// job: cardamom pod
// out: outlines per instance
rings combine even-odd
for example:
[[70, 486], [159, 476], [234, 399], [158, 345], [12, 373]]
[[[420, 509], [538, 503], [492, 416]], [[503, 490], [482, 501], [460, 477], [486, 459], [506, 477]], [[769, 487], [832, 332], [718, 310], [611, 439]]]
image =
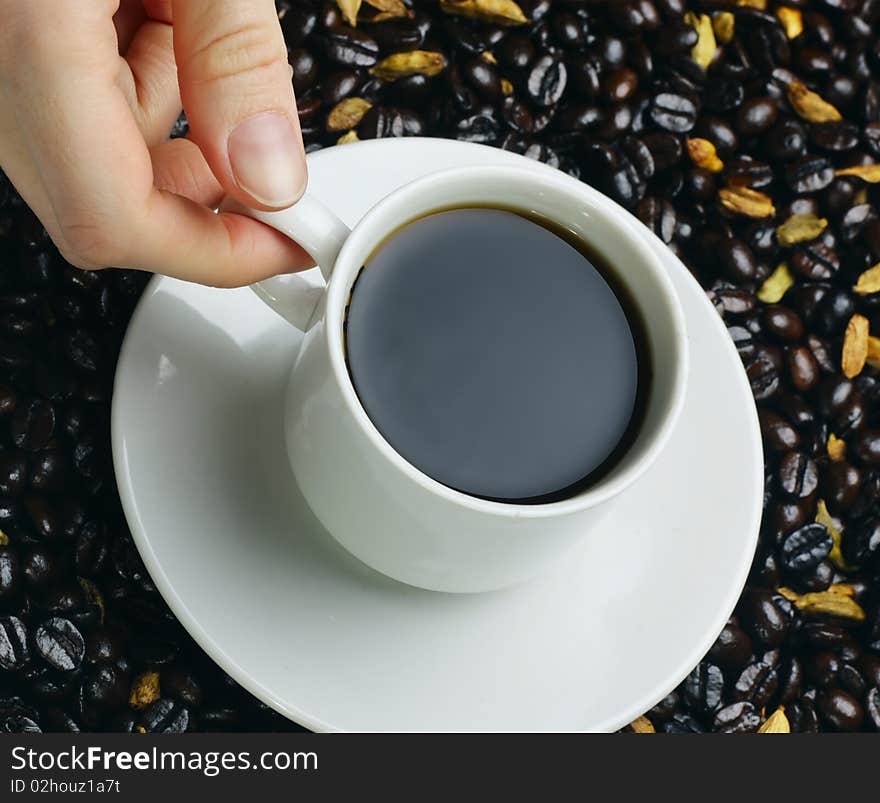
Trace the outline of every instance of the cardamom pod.
[[438, 74], [446, 68], [447, 64], [445, 56], [441, 52], [420, 50], [413, 50], [390, 55], [368, 70], [372, 75], [387, 81], [393, 81], [401, 78], [419, 74], [431, 77]]
[[336, 0], [337, 4], [344, 19], [351, 27], [356, 27], [358, 14], [363, 0]]
[[514, 91], [514, 87], [512, 83], [506, 78], [502, 78], [500, 83], [503, 95], [508, 96], [512, 95]]
[[831, 433], [828, 438], [826, 447], [829, 458], [832, 462], [840, 462], [844, 460], [846, 455], [846, 444], [845, 440], [837, 438], [835, 434]]
[[778, 241], [784, 246], [790, 246], [803, 242], [815, 239], [824, 231], [828, 224], [827, 219], [820, 218], [811, 213], [792, 215], [780, 226], [776, 230]]
[[698, 39], [691, 51], [691, 58], [699, 64], [705, 71], [711, 63], [717, 49], [712, 19], [706, 14], [697, 14], [688, 11], [684, 16], [684, 21], [695, 29], [698, 35]]
[[854, 292], [860, 295], [869, 295], [880, 291], [880, 262], [863, 273], [858, 277], [856, 285], [853, 288]]
[[780, 706], [771, 716], [767, 718], [758, 729], [757, 733], [769, 733], [786, 734], [791, 732], [789, 721], [784, 711], [784, 707]]
[[762, 11], [765, 11], [767, 7], [767, 0], [737, 0], [736, 5], [742, 7], [748, 7]]
[[793, 39], [800, 35], [803, 31], [803, 20], [802, 13], [799, 9], [786, 6], [782, 6], [776, 9], [776, 15], [782, 26], [788, 39]]
[[521, 25], [529, 21], [520, 7], [512, 0], [440, 0], [440, 7], [445, 13], [463, 16], [503, 26]]
[[786, 88], [788, 100], [797, 114], [809, 122], [818, 123], [840, 121], [842, 117], [839, 111], [831, 104], [826, 101], [817, 94], [808, 89], [802, 82], [796, 80], [790, 82]]
[[826, 615], [861, 622], [866, 618], [865, 612], [857, 602], [849, 596], [829, 591], [811, 592], [800, 596], [794, 603], [797, 608], [805, 614]]
[[99, 623], [103, 625], [105, 616], [105, 603], [102, 593], [98, 587], [92, 580], [78, 576], [78, 581], [81, 588], [88, 603], [94, 605], [99, 610]]
[[699, 138], [687, 138], [687, 144], [688, 152], [690, 157], [696, 166], [707, 170], [714, 173], [720, 172], [724, 167], [723, 163], [717, 155], [716, 147], [710, 140]]
[[649, 719], [643, 715], [632, 721], [629, 726], [633, 733], [645, 734], [650, 733], [656, 733], [655, 728]]
[[764, 218], [773, 216], [776, 210], [771, 198], [765, 194], [744, 186], [729, 186], [719, 190], [719, 198], [723, 206], [732, 212], [753, 218]]
[[328, 131], [334, 132], [339, 131], [346, 131], [357, 126], [364, 114], [371, 108], [372, 104], [361, 98], [351, 97], [342, 100], [329, 112], [326, 125]]
[[771, 304], [775, 304], [779, 302], [785, 294], [794, 284], [794, 277], [785, 262], [779, 264], [775, 270], [763, 282], [757, 293], [758, 299], [764, 303]]
[[842, 371], [847, 378], [852, 379], [861, 372], [867, 359], [869, 328], [869, 320], [861, 314], [854, 314], [847, 325], [844, 338], [841, 361]]
[[340, 136], [336, 143], [338, 145], [356, 142], [360, 141], [358, 136], [355, 130], [351, 130]]
[[735, 16], [730, 12], [719, 12], [713, 15], [712, 21], [713, 29], [716, 40], [722, 44], [726, 44], [732, 41], [735, 31]]
[[871, 336], [868, 337], [868, 350], [867, 361], [873, 368], [880, 368], [880, 338]]
[[0, 546], [5, 546], [9, 544], [9, 537], [0, 528]]
[[869, 183], [880, 183], [880, 164], [870, 164], [866, 165], [858, 165], [834, 171], [836, 176], [851, 176], [859, 178]]
[[817, 513], [815, 519], [816, 522], [825, 526], [832, 538], [833, 545], [828, 557], [829, 559], [839, 570], [849, 572], [855, 571], [857, 567], [849, 565], [844, 559], [841, 548], [842, 534], [835, 519], [831, 516], [823, 499], [820, 499], [817, 504]]
[[159, 673], [155, 671], [145, 671], [136, 677], [132, 683], [129, 700], [130, 705], [135, 708], [143, 708], [152, 703], [160, 697], [160, 692]]

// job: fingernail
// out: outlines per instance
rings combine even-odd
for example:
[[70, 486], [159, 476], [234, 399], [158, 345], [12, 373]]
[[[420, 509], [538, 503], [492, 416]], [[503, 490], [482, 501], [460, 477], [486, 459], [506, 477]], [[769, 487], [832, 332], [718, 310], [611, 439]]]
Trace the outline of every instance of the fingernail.
[[266, 206], [279, 207], [289, 206], [298, 200], [305, 188], [307, 175], [303, 149], [293, 125], [287, 116], [272, 111], [256, 115], [240, 123], [231, 133], [228, 140], [228, 151], [231, 167], [236, 181], [241, 188], [255, 199]]

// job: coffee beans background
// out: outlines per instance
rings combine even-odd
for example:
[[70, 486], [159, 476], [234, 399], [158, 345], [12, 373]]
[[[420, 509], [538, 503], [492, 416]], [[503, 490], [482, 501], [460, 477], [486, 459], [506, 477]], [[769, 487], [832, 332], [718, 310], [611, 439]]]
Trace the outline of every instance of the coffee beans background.
[[[880, 730], [880, 344], [880, 227], [880, 67], [880, 0], [613, 0], [327, 0], [280, 0], [277, 4], [292, 66], [307, 150], [376, 137], [431, 135], [497, 146], [545, 162], [595, 186], [640, 217], [693, 271], [725, 323], [744, 363], [760, 413], [765, 453], [764, 515], [758, 552], [742, 599], [714, 646], [678, 689], [626, 729], [641, 732]], [[80, 731], [288, 730], [297, 728], [245, 693], [201, 652], [171, 615], [142, 565], [120, 510], [109, 455], [110, 389], [124, 328], [149, 276], [131, 271], [86, 272], [66, 265], [33, 215], [2, 178], [0, 201], [0, 731]]]

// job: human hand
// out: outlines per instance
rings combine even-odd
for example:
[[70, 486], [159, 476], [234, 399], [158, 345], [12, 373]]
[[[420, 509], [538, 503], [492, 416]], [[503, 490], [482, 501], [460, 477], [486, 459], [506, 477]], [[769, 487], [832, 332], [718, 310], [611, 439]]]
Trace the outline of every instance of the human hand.
[[[41, 220], [66, 260], [81, 268], [116, 266], [144, 269], [204, 284], [235, 287], [313, 264], [302, 249], [272, 229], [244, 216], [211, 211], [226, 193], [248, 206], [266, 210], [292, 205], [306, 188], [307, 172], [286, 51], [273, 0], [0, 0], [0, 166]], [[167, 139], [181, 108], [181, 98], [190, 124], [189, 139]]]

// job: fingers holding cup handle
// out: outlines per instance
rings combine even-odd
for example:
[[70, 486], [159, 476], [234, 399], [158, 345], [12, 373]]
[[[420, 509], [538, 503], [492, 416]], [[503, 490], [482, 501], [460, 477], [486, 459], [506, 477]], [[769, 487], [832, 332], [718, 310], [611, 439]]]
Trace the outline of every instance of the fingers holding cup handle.
[[299, 330], [307, 331], [314, 322], [315, 314], [333, 270], [339, 253], [351, 230], [330, 210], [307, 192], [293, 207], [278, 211], [261, 211], [248, 208], [228, 197], [220, 206], [220, 211], [246, 215], [274, 228], [298, 243], [315, 261], [321, 272], [311, 270], [300, 273], [281, 275], [251, 285], [251, 289], [271, 308]]

